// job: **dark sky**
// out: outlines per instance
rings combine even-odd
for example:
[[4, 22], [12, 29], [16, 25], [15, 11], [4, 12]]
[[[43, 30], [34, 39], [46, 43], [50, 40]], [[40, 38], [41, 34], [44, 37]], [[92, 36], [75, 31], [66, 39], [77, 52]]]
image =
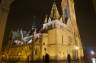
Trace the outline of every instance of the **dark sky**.
[[77, 0], [75, 4], [76, 8], [77, 21], [80, 32], [81, 37], [86, 46], [89, 46], [93, 48], [95, 47], [96, 49], [95, 44], [96, 46], [96, 18], [95, 9], [94, 11], [92, 4], [93, 6], [92, 1], [93, 0], [78, 0], [78, 2]]
[[[6, 34], [10, 34], [9, 33], [8, 31], [13, 28], [14, 29], [19, 28], [17, 27], [21, 27], [23, 26], [24, 28], [28, 28], [32, 26], [33, 23], [38, 24], [36, 25], [40, 27], [44, 19], [44, 17], [46, 14], [50, 14], [51, 4], [52, 6], [52, 0], [17, 0], [11, 5], [11, 9], [8, 17], [6, 31], [7, 31], [5, 35], [6, 37]], [[96, 27], [95, 29], [96, 25], [96, 15], [94, 14], [94, 10], [92, 4], [92, 0], [75, 0], [75, 5], [77, 20], [78, 26], [80, 33], [82, 41], [85, 46], [89, 46], [93, 48], [94, 46], [95, 48], [96, 42]], [[59, 7], [61, 0], [57, 0], [57, 5], [60, 12], [60, 5]]]

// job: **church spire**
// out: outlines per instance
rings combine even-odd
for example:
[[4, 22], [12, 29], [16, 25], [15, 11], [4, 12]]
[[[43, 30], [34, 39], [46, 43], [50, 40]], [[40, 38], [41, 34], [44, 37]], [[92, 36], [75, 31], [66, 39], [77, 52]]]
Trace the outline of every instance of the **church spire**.
[[45, 18], [44, 23], [47, 23], [48, 22], [48, 18], [46, 14]]
[[53, 20], [56, 19], [60, 18], [60, 17], [56, 4], [54, 0], [52, 7], [50, 16], [52, 20], [53, 18]]

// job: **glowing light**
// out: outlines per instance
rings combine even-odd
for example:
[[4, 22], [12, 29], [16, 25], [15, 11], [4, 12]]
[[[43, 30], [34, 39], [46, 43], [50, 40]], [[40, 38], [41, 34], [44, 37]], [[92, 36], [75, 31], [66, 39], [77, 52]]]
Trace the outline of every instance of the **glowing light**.
[[80, 48], [77, 46], [75, 46], [75, 50], [78, 50]]
[[94, 58], [90, 59], [92, 60], [92, 63], [96, 63], [96, 59]]
[[93, 50], [89, 52], [92, 54], [93, 56], [95, 53]]

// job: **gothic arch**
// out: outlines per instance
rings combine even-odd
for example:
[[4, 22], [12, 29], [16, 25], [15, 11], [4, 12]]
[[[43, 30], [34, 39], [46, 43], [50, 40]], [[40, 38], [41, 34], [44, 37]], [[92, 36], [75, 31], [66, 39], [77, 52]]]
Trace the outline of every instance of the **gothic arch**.
[[7, 19], [10, 9], [11, 4], [15, 1], [13, 0], [1, 0], [0, 7], [0, 50], [1, 52], [3, 42], [4, 34], [6, 25]]

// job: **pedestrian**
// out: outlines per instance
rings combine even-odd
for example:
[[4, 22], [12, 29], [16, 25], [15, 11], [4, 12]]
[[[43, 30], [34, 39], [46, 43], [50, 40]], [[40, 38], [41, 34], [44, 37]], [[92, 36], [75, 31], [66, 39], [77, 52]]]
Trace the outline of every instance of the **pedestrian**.
[[43, 55], [43, 63], [45, 61], [45, 57]]
[[67, 63], [71, 63], [71, 57], [69, 53], [67, 56]]
[[49, 63], [50, 59], [49, 61], [49, 54], [46, 54], [45, 57], [44, 63]]

